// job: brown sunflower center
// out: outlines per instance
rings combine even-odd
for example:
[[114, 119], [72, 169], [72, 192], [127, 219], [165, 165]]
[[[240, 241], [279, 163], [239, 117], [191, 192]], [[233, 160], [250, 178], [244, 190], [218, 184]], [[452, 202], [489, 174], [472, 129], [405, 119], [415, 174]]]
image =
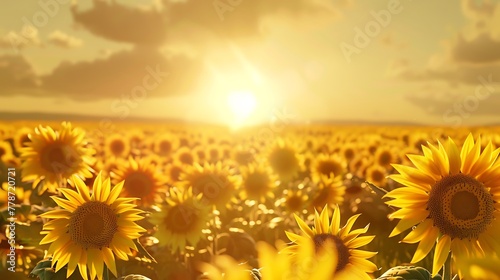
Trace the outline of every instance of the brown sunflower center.
[[441, 233], [449, 235], [452, 238], [469, 239], [476, 238], [484, 231], [494, 218], [494, 201], [492, 196], [487, 190], [482, 183], [470, 176], [459, 174], [445, 177], [436, 183], [429, 194], [428, 209], [430, 213], [430, 218], [434, 219], [434, 224], [438, 227]]
[[174, 233], [183, 234], [191, 232], [192, 230], [196, 230], [199, 219], [197, 212], [191, 207], [185, 206], [187, 205], [178, 204], [169, 209], [167, 214], [164, 220], [165, 225], [170, 231]]
[[335, 176], [336, 176], [342, 173], [343, 169], [342, 165], [338, 162], [330, 160], [325, 160], [327, 161], [320, 161], [318, 164], [318, 172], [325, 175], [330, 176], [331, 172]]
[[73, 242], [87, 249], [90, 248], [95, 248], [99, 249], [103, 247], [108, 247], [112, 241], [114, 234], [118, 231], [117, 217], [112, 208], [108, 205], [99, 201], [90, 201], [78, 207], [73, 213], [69, 222], [69, 233]]
[[171, 142], [167, 140], [164, 140], [159, 143], [159, 153], [163, 155], [168, 155], [172, 150], [172, 144]]
[[304, 200], [303, 200], [302, 196], [298, 195], [299, 194], [295, 194], [288, 197], [287, 198], [285, 203], [287, 208], [292, 211], [294, 212], [302, 210]]
[[150, 175], [140, 171], [135, 171], [126, 176], [124, 184], [124, 188], [131, 197], [136, 197], [143, 198], [151, 196], [154, 189], [154, 185], [153, 180]]
[[378, 163], [381, 165], [388, 165], [393, 162], [392, 156], [390, 152], [388, 151], [385, 151], [381, 152], [378, 158]]
[[185, 164], [192, 165], [194, 161], [194, 158], [192, 154], [188, 152], [183, 152], [183, 153], [179, 155], [179, 160], [180, 162]]
[[317, 252], [323, 247], [324, 243], [328, 240], [334, 245], [337, 251], [338, 255], [338, 262], [336, 268], [336, 272], [340, 271], [345, 268], [349, 261], [350, 254], [348, 248], [338, 236], [330, 234], [315, 234], [313, 239], [315, 246], [315, 251]]
[[112, 153], [116, 156], [122, 155], [124, 153], [125, 149], [125, 143], [120, 139], [115, 139], [117, 140], [113, 140], [110, 144], [110, 149]]
[[64, 144], [58, 142], [54, 142], [44, 147], [40, 154], [40, 163], [42, 167], [46, 170], [50, 172], [59, 173], [72, 173], [74, 166], [78, 164], [79, 160], [76, 156], [76, 152], [70, 147]]
[[378, 169], [375, 169], [371, 171], [370, 176], [373, 181], [378, 182], [382, 182], [385, 178], [385, 174], [382, 170]]

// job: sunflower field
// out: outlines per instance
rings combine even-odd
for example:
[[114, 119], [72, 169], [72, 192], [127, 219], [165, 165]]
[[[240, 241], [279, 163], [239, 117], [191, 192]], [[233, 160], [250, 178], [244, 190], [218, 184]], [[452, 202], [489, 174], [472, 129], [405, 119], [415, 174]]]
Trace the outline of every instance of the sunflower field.
[[265, 125], [233, 131], [224, 127], [178, 124], [118, 123], [113, 131], [104, 133], [97, 123], [14, 122], [0, 124], [1, 279], [156, 279], [261, 280], [294, 279], [300, 280], [343, 279], [500, 279], [500, 159], [500, 127], [444, 128], [413, 126], [364, 126], [290, 125], [277, 129]]

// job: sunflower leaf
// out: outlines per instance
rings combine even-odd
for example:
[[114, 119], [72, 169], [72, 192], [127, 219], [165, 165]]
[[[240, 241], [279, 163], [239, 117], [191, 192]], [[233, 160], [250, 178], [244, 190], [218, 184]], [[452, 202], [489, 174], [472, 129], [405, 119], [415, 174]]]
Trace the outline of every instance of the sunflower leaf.
[[152, 262], [157, 263], [157, 262], [154, 258], [144, 247], [138, 240], [139, 239], [134, 239], [133, 241], [137, 247], [139, 252], [143, 254], [146, 258], [150, 259]]

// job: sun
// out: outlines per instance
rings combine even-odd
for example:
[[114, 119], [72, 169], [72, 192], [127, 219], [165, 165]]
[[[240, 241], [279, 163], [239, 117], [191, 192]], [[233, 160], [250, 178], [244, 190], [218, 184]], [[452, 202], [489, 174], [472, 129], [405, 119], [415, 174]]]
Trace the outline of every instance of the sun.
[[254, 111], [256, 107], [257, 103], [256, 97], [251, 91], [247, 90], [237, 90], [229, 93], [227, 97], [227, 104], [235, 119], [235, 120], [240, 122], [246, 120]]

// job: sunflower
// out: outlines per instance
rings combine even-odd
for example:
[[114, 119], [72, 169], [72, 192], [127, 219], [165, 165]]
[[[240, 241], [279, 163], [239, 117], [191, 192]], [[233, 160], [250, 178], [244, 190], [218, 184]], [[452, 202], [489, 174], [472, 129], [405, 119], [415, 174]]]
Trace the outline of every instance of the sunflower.
[[304, 209], [309, 197], [308, 196], [308, 195], [303, 192], [303, 190], [294, 191], [290, 190], [286, 190], [285, 189], [284, 194], [285, 192], [284, 205], [288, 211], [293, 213], [296, 212], [302, 211], [302, 209]]
[[115, 133], [107, 137], [105, 141], [104, 151], [107, 156], [115, 157], [119, 157], [126, 158], [130, 153], [130, 144], [124, 136]]
[[193, 165], [195, 162], [196, 161], [195, 156], [190, 148], [184, 147], [182, 147], [178, 149], [173, 156], [174, 156], [174, 160], [186, 165]]
[[34, 131], [30, 128], [26, 127], [23, 126], [18, 129], [14, 135], [13, 143], [14, 145], [15, 150], [18, 152], [23, 148], [27, 147], [29, 142], [31, 142], [29, 135]]
[[343, 184], [341, 176], [329, 177], [325, 175], [321, 175], [316, 185], [317, 189], [310, 193], [314, 194], [312, 197], [311, 206], [315, 209], [320, 210], [326, 205], [333, 206], [331, 205], [343, 203], [344, 199], [344, 196], [346, 188]]
[[389, 217], [401, 219], [389, 236], [394, 236], [410, 228], [415, 227], [402, 241], [408, 243], [420, 242], [411, 262], [415, 263], [423, 259], [436, 244], [434, 254], [432, 275], [438, 273], [451, 251], [454, 262], [470, 255], [481, 255], [492, 256], [500, 251], [500, 243], [497, 237], [500, 232], [500, 206], [495, 202], [500, 200], [500, 162], [495, 162], [500, 150], [494, 150], [490, 142], [482, 152], [480, 141], [474, 142], [474, 137], [470, 133], [460, 150], [450, 137], [444, 145], [439, 141], [437, 147], [429, 143], [428, 146], [422, 146], [423, 155], [407, 155], [416, 167], [411, 167], [394, 164], [394, 168], [401, 174], [390, 175], [391, 179], [405, 185], [390, 192], [385, 196], [394, 199], [385, 203], [400, 208]]
[[86, 146], [85, 135], [84, 131], [78, 128], [72, 128], [71, 124], [63, 121], [61, 130], [56, 131], [50, 127], [39, 126], [30, 137], [31, 142], [27, 143], [27, 147], [21, 150], [22, 167], [24, 176], [23, 180], [28, 181], [33, 180], [33, 187], [36, 187], [42, 179], [43, 183], [40, 192], [41, 194], [47, 189], [54, 193], [56, 188], [65, 183], [72, 175], [76, 175], [87, 178], [92, 176], [92, 171], [93, 158], [94, 150]]
[[227, 255], [221, 255], [214, 257], [214, 264], [204, 263], [198, 264], [198, 268], [203, 274], [200, 279], [219, 280], [248, 280], [252, 279], [273, 280], [280, 280], [284, 279], [297, 280], [330, 280], [334, 274], [334, 267], [337, 262], [337, 257], [336, 252], [332, 243], [327, 246], [328, 241], [324, 243], [325, 247], [318, 255], [314, 251], [314, 245], [313, 241], [305, 242], [299, 249], [297, 258], [291, 256], [287, 254], [281, 254], [272, 246], [263, 241], [259, 241], [256, 246], [258, 251], [258, 261], [261, 268], [249, 270], [250, 268], [246, 263], [240, 264], [231, 257]]
[[151, 160], [148, 158], [144, 158], [139, 160], [135, 160], [131, 157], [126, 164], [118, 166], [119, 167], [111, 172], [112, 177], [115, 184], [124, 180], [123, 193], [125, 197], [137, 197], [141, 199], [137, 202], [141, 205], [146, 206], [153, 205], [158, 196], [159, 192], [166, 182], [166, 178], [158, 172], [155, 165], [151, 164]]
[[202, 200], [206, 203], [215, 207], [219, 210], [223, 210], [227, 204], [234, 195], [236, 190], [236, 178], [230, 174], [230, 171], [228, 167], [223, 167], [222, 163], [219, 162], [215, 164], [211, 164], [205, 163], [203, 166], [197, 163], [192, 166], [181, 175], [181, 181], [179, 184], [185, 188], [192, 188], [193, 194], [197, 196], [199, 194], [203, 195]]
[[393, 151], [391, 147], [387, 146], [383, 146], [378, 148], [375, 154], [375, 163], [381, 166], [386, 168], [390, 168], [392, 164], [396, 162], [397, 158], [396, 154]]
[[166, 205], [162, 207], [162, 211], [151, 214], [150, 221], [157, 226], [158, 231], [154, 234], [159, 240], [159, 244], [169, 246], [175, 251], [184, 251], [187, 244], [196, 246], [204, 234], [202, 230], [206, 228], [209, 217], [209, 209], [200, 200], [202, 196], [201, 193], [194, 197], [190, 188], [181, 191], [172, 187], [169, 192], [170, 196], [166, 200]]
[[318, 181], [322, 175], [329, 177], [335, 177], [344, 175], [346, 171], [346, 166], [347, 168], [345, 161], [341, 157], [336, 154], [319, 154], [314, 160], [311, 164], [311, 175], [312, 179]]
[[368, 225], [364, 228], [358, 229], [351, 231], [352, 227], [359, 216], [359, 214], [353, 216], [349, 218], [344, 227], [340, 228], [340, 210], [336, 205], [330, 222], [329, 219], [328, 208], [326, 205], [319, 215], [315, 210], [314, 228], [310, 228], [301, 218], [296, 215], [294, 216], [303, 235], [299, 235], [291, 232], [285, 231], [286, 235], [294, 244], [283, 249], [281, 252], [286, 253], [296, 254], [304, 243], [313, 240], [315, 247], [315, 251], [319, 252], [327, 241], [331, 242], [335, 245], [338, 257], [338, 261], [335, 270], [335, 279], [351, 279], [355, 276], [359, 279], [373, 279], [367, 274], [377, 270], [376, 265], [366, 259], [373, 257], [377, 253], [356, 249], [368, 244], [373, 240], [375, 236], [365, 236], [359, 237], [360, 234], [365, 234], [368, 230]]
[[462, 272], [460, 277], [464, 279], [477, 280], [500, 280], [500, 272], [498, 268], [500, 267], [500, 259], [496, 258], [473, 257], [462, 260], [458, 260], [460, 268]]
[[177, 162], [171, 162], [167, 164], [166, 163], [165, 173], [167, 177], [167, 181], [171, 184], [174, 184], [181, 180], [180, 177], [184, 170], [184, 166], [181, 163]]
[[111, 189], [110, 179], [103, 180], [100, 173], [95, 180], [91, 197], [88, 188], [80, 178], [73, 176], [72, 181], [76, 188], [77, 192], [71, 189], [59, 189], [66, 199], [54, 196], [51, 197], [61, 208], [44, 213], [40, 217], [52, 219], [44, 224], [42, 233], [47, 235], [40, 241], [40, 245], [51, 243], [47, 254], [52, 254], [53, 258], [52, 264], [57, 272], [67, 264], [67, 277], [71, 277], [77, 266], [81, 275], [84, 279], [103, 279], [103, 264], [117, 277], [115, 255], [122, 260], [128, 260], [128, 255], [132, 254], [131, 249], [138, 250], [132, 239], [138, 239], [145, 230], [134, 222], [141, 220], [143, 211], [135, 208], [136, 207], [132, 202], [136, 198], [118, 198], [123, 186], [123, 181]]
[[[300, 280], [325, 280], [336, 279], [335, 268], [338, 261], [338, 255], [333, 240], [326, 240], [322, 245], [322, 250], [316, 251], [314, 240], [306, 239], [298, 249], [295, 256], [280, 253], [273, 247], [262, 241], [258, 242], [257, 245], [259, 264], [261, 267], [259, 271], [263, 280], [279, 280], [283, 279]], [[285, 245], [278, 242], [278, 247], [284, 247]]]
[[5, 161], [3, 160], [9, 158], [13, 157], [13, 151], [11, 146], [9, 142], [5, 141], [0, 141], [0, 161]]
[[251, 267], [245, 263], [241, 264], [239, 263], [229, 255], [219, 255], [214, 258], [213, 263], [198, 263], [197, 268], [203, 275], [196, 279], [210, 280], [252, 280], [252, 276], [250, 271]]
[[276, 185], [274, 184], [277, 180], [268, 169], [264, 167], [252, 164], [247, 167], [241, 169], [242, 179], [242, 198], [247, 199], [259, 201], [262, 203], [268, 198], [274, 198], [273, 190]]
[[289, 179], [296, 175], [300, 168], [300, 161], [295, 148], [288, 144], [285, 144], [284, 140], [279, 140], [275, 145], [270, 152], [268, 156], [268, 160], [269, 164], [275, 173], [279, 175], [283, 179]]
[[382, 166], [377, 164], [369, 166], [365, 171], [366, 175], [366, 180], [371, 183], [377, 186], [381, 187], [385, 187], [387, 182], [386, 175], [387, 177], [387, 170]]
[[173, 151], [177, 150], [179, 146], [179, 142], [177, 138], [173, 135], [169, 133], [163, 133], [155, 137], [153, 144], [153, 151], [157, 154], [161, 156], [170, 157]]

